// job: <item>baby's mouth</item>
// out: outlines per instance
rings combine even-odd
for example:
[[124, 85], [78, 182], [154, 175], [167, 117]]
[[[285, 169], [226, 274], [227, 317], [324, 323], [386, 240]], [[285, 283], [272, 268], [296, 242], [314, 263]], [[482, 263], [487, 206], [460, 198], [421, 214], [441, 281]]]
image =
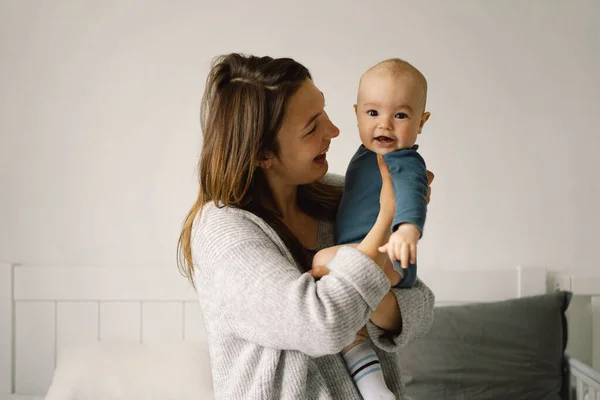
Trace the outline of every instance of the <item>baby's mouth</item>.
[[382, 135], [382, 136], [375, 137], [374, 140], [380, 143], [390, 143], [394, 141], [395, 140], [389, 137], [385, 136]]

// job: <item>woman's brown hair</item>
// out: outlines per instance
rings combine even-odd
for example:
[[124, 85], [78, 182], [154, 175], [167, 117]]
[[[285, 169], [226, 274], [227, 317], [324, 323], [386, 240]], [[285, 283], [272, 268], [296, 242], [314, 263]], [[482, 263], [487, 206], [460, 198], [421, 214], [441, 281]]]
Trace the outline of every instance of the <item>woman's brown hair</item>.
[[[278, 155], [277, 133], [282, 125], [286, 103], [306, 79], [311, 79], [310, 73], [304, 66], [290, 58], [279, 58], [247, 56], [239, 54], [230, 54], [215, 58], [208, 76], [200, 110], [203, 141], [199, 164], [199, 179], [200, 187], [198, 197], [184, 221], [178, 244], [178, 265], [181, 272], [194, 284], [194, 266], [192, 257], [191, 240], [193, 222], [204, 205], [212, 201], [219, 207], [237, 207], [251, 212], [263, 219], [276, 231], [288, 248], [302, 271], [310, 269], [309, 260], [300, 242], [281, 221], [279, 212], [266, 208], [264, 204], [274, 204], [271, 192], [259, 164], [267, 154]], [[316, 182], [298, 187], [297, 201], [300, 208], [309, 215], [319, 219], [329, 219], [334, 217], [341, 198], [342, 188]]]

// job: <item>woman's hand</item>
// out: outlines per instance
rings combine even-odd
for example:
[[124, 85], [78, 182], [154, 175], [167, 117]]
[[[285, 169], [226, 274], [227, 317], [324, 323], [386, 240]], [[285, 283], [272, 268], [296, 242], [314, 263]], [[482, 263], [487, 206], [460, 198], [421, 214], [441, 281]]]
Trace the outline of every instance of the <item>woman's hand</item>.
[[431, 191], [431, 184], [435, 177], [434, 173], [428, 170], [427, 171], [428, 187], [428, 191], [427, 197], [426, 199], [428, 205], [430, 201]]
[[388, 168], [382, 155], [377, 155], [377, 160], [382, 180], [382, 186], [380, 194], [380, 209], [379, 218], [383, 218], [385, 221], [389, 220], [390, 224], [393, 219], [395, 208], [395, 196], [394, 196], [392, 179]]
[[324, 276], [328, 275], [331, 271], [325, 266], [313, 266], [313, 267], [308, 273], [316, 280], [320, 279]]
[[[395, 200], [393, 192], [393, 182], [388, 168], [382, 155], [377, 155], [377, 160], [382, 180], [382, 188], [380, 194], [380, 205], [381, 209], [385, 214], [386, 216], [392, 214], [392, 219], [395, 211]], [[426, 199], [428, 205], [429, 204], [431, 195], [431, 185], [436, 175], [431, 171], [427, 170], [428, 192]]]

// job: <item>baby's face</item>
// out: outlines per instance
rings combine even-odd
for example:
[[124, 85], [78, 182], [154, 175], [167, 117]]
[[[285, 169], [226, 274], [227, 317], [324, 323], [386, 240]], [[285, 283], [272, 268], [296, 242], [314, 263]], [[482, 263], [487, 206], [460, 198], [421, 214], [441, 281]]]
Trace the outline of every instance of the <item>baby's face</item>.
[[376, 73], [363, 76], [359, 90], [358, 103], [355, 107], [361, 141], [368, 149], [382, 155], [400, 149], [410, 148], [415, 144], [416, 139], [429, 115], [423, 111], [423, 96], [421, 88], [410, 75], [392, 76]]

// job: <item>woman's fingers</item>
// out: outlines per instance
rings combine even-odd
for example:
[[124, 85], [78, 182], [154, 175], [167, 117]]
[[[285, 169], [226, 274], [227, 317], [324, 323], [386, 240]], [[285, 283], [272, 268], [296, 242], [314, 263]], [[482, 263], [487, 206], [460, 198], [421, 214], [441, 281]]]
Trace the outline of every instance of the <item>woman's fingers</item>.
[[393, 186], [391, 176], [388, 168], [382, 156], [377, 155], [377, 160], [381, 175], [382, 181], [382, 185], [380, 195], [380, 216], [383, 216], [387, 219], [392, 220], [395, 209], [395, 200], [393, 190]]
[[433, 181], [435, 177], [434, 173], [428, 170], [427, 171], [428, 187], [428, 191], [426, 199], [427, 204], [429, 204], [431, 196], [431, 184]]
[[329, 274], [331, 272], [330, 271], [327, 267], [323, 266], [318, 266], [313, 268], [312, 268], [309, 272], [311, 276], [315, 279], [319, 279]]
[[387, 165], [382, 155], [377, 155], [377, 160], [380, 171], [382, 178], [382, 180], [385, 184], [388, 180], [390, 184], [391, 182], [391, 177], [388, 166]]
[[434, 173], [431, 171], [427, 170], [427, 174], [428, 184], [430, 185], [433, 181], [435, 177]]

